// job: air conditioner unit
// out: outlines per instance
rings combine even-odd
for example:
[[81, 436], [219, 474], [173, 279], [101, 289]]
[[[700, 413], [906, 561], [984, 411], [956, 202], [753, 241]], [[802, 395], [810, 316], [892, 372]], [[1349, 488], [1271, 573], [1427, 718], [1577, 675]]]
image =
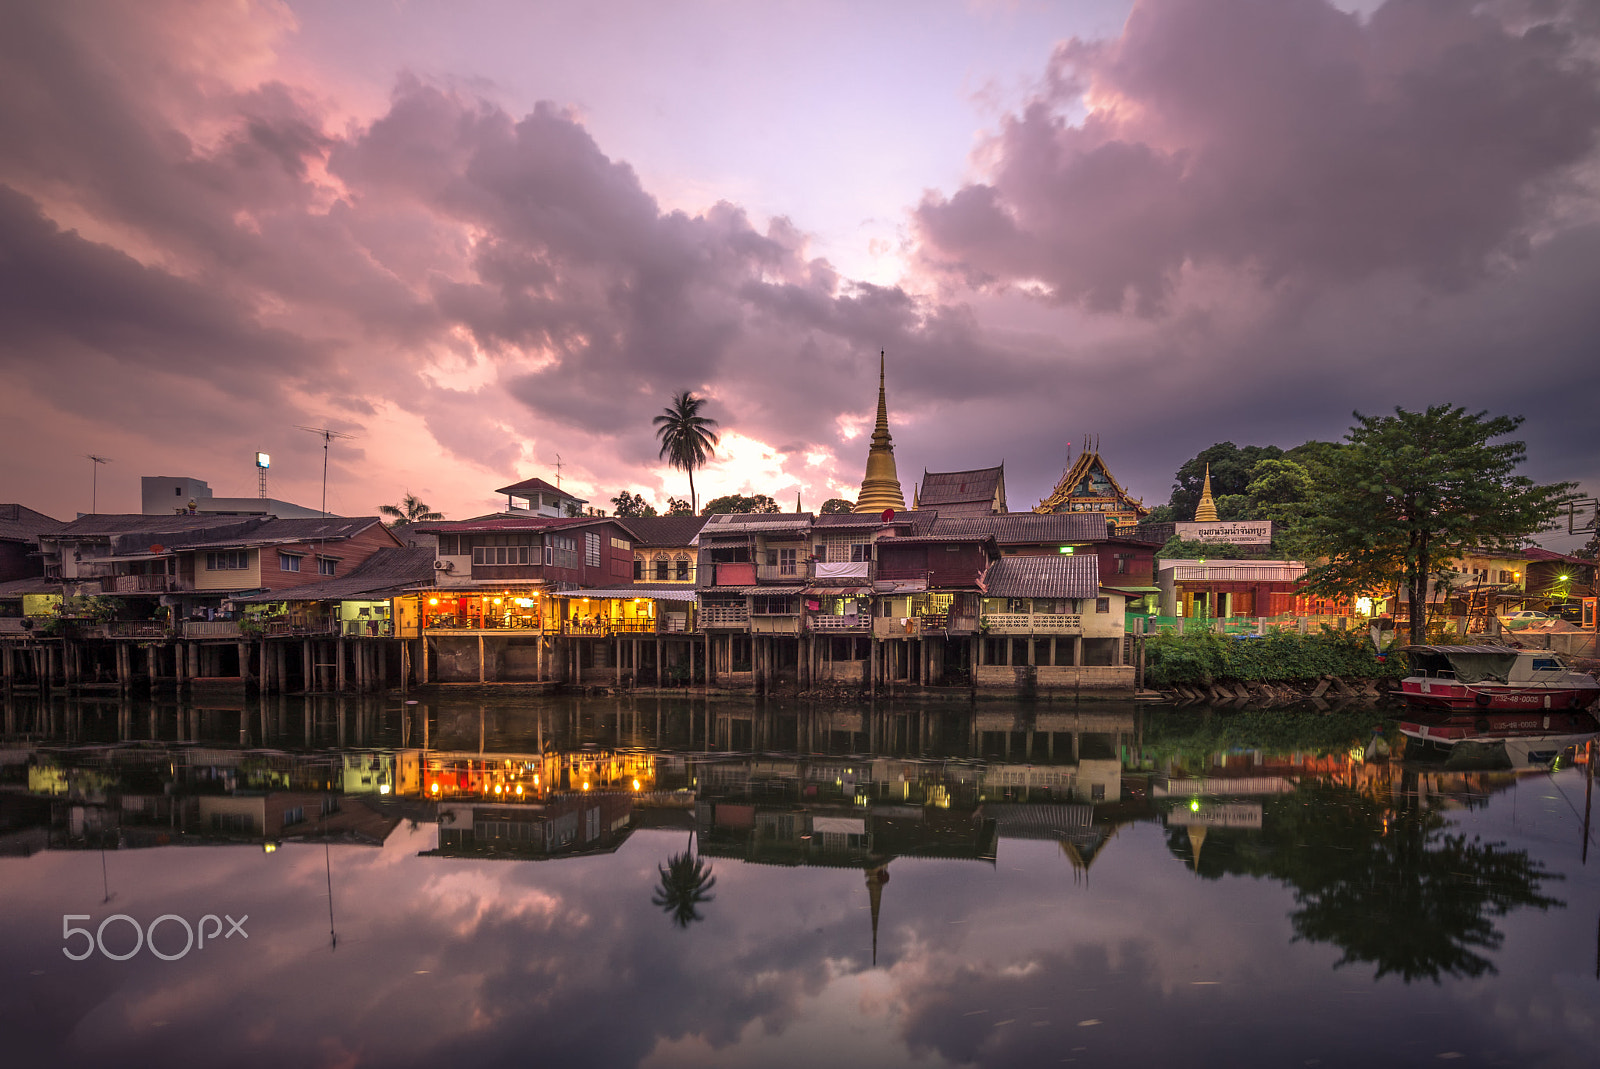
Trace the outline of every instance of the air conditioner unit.
[[438, 571], [447, 572], [453, 571], [453, 562], [436, 559], [433, 563], [434, 569]]

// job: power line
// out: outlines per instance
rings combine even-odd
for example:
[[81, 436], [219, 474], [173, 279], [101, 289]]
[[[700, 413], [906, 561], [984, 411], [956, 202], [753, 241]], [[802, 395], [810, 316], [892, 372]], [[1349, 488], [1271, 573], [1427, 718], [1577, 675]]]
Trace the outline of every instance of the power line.
[[324, 443], [324, 458], [322, 482], [321, 514], [327, 516], [326, 501], [327, 473], [328, 463], [329, 445], [333, 439], [354, 439], [358, 436], [324, 427], [315, 427], [296, 425], [298, 429], [321, 436]]

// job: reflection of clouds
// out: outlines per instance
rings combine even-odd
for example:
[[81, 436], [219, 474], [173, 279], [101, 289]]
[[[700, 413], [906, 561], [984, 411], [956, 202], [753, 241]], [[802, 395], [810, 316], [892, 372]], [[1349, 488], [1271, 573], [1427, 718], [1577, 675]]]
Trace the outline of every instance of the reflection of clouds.
[[[649, 901], [658, 863], [685, 846], [680, 832], [637, 829], [615, 854], [551, 862], [464, 861], [416, 856], [434, 845], [435, 828], [400, 826], [381, 849], [336, 846], [331, 850], [339, 949], [329, 952], [322, 848], [291, 843], [269, 858], [253, 847], [168, 848], [110, 854], [113, 904], [103, 907], [97, 853], [53, 853], [0, 862], [1, 1022], [11, 1054], [65, 1065], [206, 1062], [330, 1065], [548, 1064], [713, 1069], [751, 1065], [1032, 1065], [1079, 1061], [1372, 1064], [1428, 1060], [1444, 1050], [1519, 1052], [1555, 1064], [1595, 1036], [1592, 951], [1546, 915], [1508, 918], [1501, 982], [1404, 986], [1331, 970], [1336, 952], [1290, 941], [1288, 891], [1269, 880], [1199, 880], [1167, 855], [1160, 827], [1128, 826], [1079, 884], [1054, 844], [1003, 840], [997, 865], [897, 858], [882, 901], [879, 963], [870, 970], [870, 921], [859, 869], [783, 868], [713, 858], [718, 885], [704, 922], [680, 932]], [[69, 911], [153, 918], [160, 913], [248, 912], [250, 936], [168, 965], [145, 956], [119, 965], [98, 959], [72, 967], [60, 957], [59, 914]], [[1593, 875], [1568, 872], [1573, 916], [1592, 919], [1600, 903]], [[1473, 832], [1498, 818], [1463, 814]]]

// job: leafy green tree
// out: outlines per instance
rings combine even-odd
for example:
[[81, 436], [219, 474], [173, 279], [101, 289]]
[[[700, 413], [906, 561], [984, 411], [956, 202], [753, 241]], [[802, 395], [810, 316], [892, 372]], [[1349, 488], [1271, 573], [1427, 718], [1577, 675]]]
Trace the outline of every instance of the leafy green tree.
[[1225, 560], [1241, 558], [1244, 554], [1239, 547], [1230, 543], [1187, 540], [1175, 535], [1155, 555], [1158, 559], [1201, 560]]
[[1538, 485], [1515, 471], [1525, 458], [1525, 445], [1519, 441], [1493, 442], [1511, 433], [1523, 422], [1522, 417], [1493, 417], [1442, 404], [1414, 413], [1397, 407], [1393, 416], [1355, 416], [1357, 423], [1346, 436], [1346, 447], [1328, 454], [1326, 472], [1308, 501], [1298, 537], [1309, 559], [1316, 559], [1302, 586], [1310, 593], [1345, 597], [1404, 585], [1410, 612], [1410, 642], [1421, 643], [1426, 639], [1427, 580], [1465, 548], [1514, 549], [1530, 535], [1547, 527], [1568, 498], [1573, 483]]
[[781, 509], [770, 496], [763, 494], [748, 496], [737, 494], [732, 494], [713, 499], [707, 503], [703, 514], [708, 515], [723, 513], [738, 513], [742, 514], [761, 513], [778, 513]]
[[693, 836], [685, 853], [672, 855], [665, 865], [658, 866], [659, 882], [652, 897], [652, 904], [665, 911], [677, 927], [686, 929], [690, 924], [703, 919], [697, 907], [714, 900], [714, 895], [709, 893], [716, 881], [710, 865], [693, 854]]
[[666, 515], [670, 516], [677, 515], [693, 515], [694, 511], [690, 502], [674, 497], [669, 497]]
[[613, 515], [620, 517], [653, 517], [657, 515], [654, 506], [645, 501], [641, 495], [631, 493], [625, 489], [610, 500], [613, 506]]
[[1565, 904], [1542, 893], [1545, 881], [1562, 878], [1525, 852], [1453, 832], [1440, 812], [1411, 804], [1395, 810], [1388, 798], [1379, 801], [1345, 787], [1305, 783], [1294, 794], [1267, 800], [1261, 832], [1209, 829], [1197, 860], [1186, 828], [1173, 827], [1168, 832], [1168, 850], [1193, 865], [1202, 878], [1245, 875], [1278, 879], [1293, 889], [1297, 909], [1289, 916], [1297, 939], [1333, 944], [1345, 952], [1335, 968], [1358, 962], [1372, 963], [1376, 978], [1395, 973], [1407, 982], [1493, 974], [1494, 964], [1484, 955], [1501, 947], [1504, 937], [1493, 922], [1519, 907], [1548, 910]]
[[685, 471], [689, 477], [691, 514], [696, 511], [697, 502], [693, 478], [695, 468], [704, 466], [720, 440], [714, 429], [718, 421], [699, 415], [706, 399], [696, 397], [686, 390], [676, 395], [664, 412], [652, 420], [661, 443], [659, 455], [672, 466]]
[[377, 507], [380, 515], [391, 517], [390, 528], [399, 528], [413, 523], [440, 520], [445, 519], [442, 513], [431, 510], [427, 504], [408, 491], [399, 505], [384, 504]]
[[[1283, 450], [1275, 446], [1251, 446], [1239, 447], [1230, 441], [1212, 445], [1184, 463], [1176, 472], [1169, 504], [1176, 519], [1192, 520], [1202, 492], [1206, 471], [1209, 464], [1213, 495], [1218, 507], [1219, 518], [1229, 520], [1253, 518], [1247, 515], [1225, 515], [1223, 497], [1248, 496], [1247, 491], [1255, 465], [1263, 459], [1283, 456]], [[1227, 510], [1236, 512], [1248, 507], [1247, 502], [1230, 502]]]
[[839, 498], [833, 498], [824, 502], [820, 509], [820, 514], [824, 515], [852, 513], [854, 509], [854, 502]]
[[570, 518], [575, 518], [583, 516], [583, 510], [581, 505], [574, 501], [568, 500], [564, 506], [565, 515]]

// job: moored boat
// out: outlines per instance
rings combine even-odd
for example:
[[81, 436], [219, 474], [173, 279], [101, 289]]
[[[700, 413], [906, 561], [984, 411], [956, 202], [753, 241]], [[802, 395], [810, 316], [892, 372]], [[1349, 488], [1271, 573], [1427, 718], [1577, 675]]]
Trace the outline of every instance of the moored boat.
[[1412, 707], [1489, 714], [1513, 714], [1587, 709], [1600, 697], [1600, 684], [1591, 674], [1573, 670], [1563, 656], [1552, 651], [1488, 645], [1461, 646], [1415, 645], [1402, 648], [1409, 658], [1413, 673], [1402, 681], [1402, 696]]

